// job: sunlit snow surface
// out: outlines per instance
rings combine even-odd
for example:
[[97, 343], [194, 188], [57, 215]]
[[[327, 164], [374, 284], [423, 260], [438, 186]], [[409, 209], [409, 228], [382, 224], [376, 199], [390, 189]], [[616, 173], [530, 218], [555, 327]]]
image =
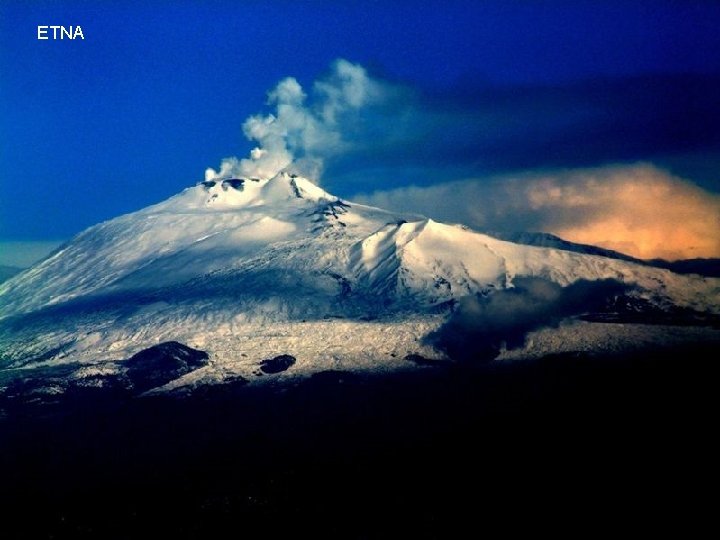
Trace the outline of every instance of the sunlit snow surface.
[[[683, 275], [610, 258], [510, 243], [457, 226], [438, 223], [419, 216], [400, 215], [338, 199], [308, 181], [283, 174], [269, 180], [239, 179], [201, 183], [157, 205], [90, 227], [41, 263], [0, 285], [0, 368], [79, 362], [112, 370], [115, 363], [159, 342], [177, 341], [210, 353], [209, 365], [170, 383], [168, 387], [219, 381], [238, 374], [253, 381], [268, 380], [256, 374], [259, 361], [283, 354], [295, 355], [297, 363], [279, 379], [330, 369], [381, 370], [413, 367], [403, 358], [411, 353], [442, 360], [445, 356], [424, 340], [448, 319], [451, 302], [467, 295], [512, 287], [516, 277], [539, 276], [565, 286], [579, 279], [614, 279], [637, 286], [637, 295], [658, 306], [671, 305], [708, 313], [720, 312], [720, 279]], [[683, 342], [718, 335], [714, 329], [675, 329], [658, 326], [603, 324], [577, 321], [533, 333], [522, 348], [502, 352], [501, 359], [535, 356], [557, 351], [622, 349], [646, 342]]]

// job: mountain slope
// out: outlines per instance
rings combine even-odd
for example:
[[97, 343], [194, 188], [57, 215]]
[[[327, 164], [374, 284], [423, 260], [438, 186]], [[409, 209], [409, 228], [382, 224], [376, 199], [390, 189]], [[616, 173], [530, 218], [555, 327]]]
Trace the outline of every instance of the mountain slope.
[[457, 226], [450, 226], [415, 216], [404, 216], [337, 199], [305, 179], [283, 174], [269, 180], [231, 179], [202, 182], [159, 204], [91, 227], [42, 262], [0, 285], [0, 366], [121, 360], [162, 341], [176, 341], [210, 352], [210, 364], [191, 376], [207, 381], [220, 380], [229, 373], [253, 374], [259, 361], [286, 353], [298, 358], [294, 373], [341, 366], [378, 368], [390, 359], [416, 353], [436, 358], [443, 355], [424, 339], [445, 321], [454, 302], [470, 294], [485, 294], [511, 287], [517, 277], [534, 276], [565, 286], [578, 280], [614, 279], [633, 285], [637, 297], [658, 307], [672, 306], [716, 314], [720, 309], [720, 280], [680, 274], [605, 257], [510, 243]]
[[714, 258], [701, 258], [670, 261], [662, 259], [651, 259], [647, 260], [635, 258], [616, 251], [595, 246], [567, 241], [550, 233], [514, 232], [491, 232], [491, 236], [516, 243], [541, 247], [548, 247], [618, 259], [654, 267], [663, 268], [682, 274], [696, 274], [708, 277], [720, 277], [720, 259]]

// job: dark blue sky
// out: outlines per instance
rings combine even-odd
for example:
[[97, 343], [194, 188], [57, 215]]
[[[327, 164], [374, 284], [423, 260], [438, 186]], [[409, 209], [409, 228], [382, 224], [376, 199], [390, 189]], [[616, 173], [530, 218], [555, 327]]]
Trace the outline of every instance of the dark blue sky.
[[[66, 238], [94, 223], [157, 202], [202, 178], [205, 168], [230, 155], [245, 156], [253, 145], [242, 136], [241, 123], [251, 114], [266, 112], [266, 94], [282, 77], [293, 76], [308, 89], [338, 57], [363, 65], [372, 76], [407, 89], [401, 109], [414, 119], [389, 143], [377, 134], [398, 124], [392, 110], [375, 110], [373, 129], [365, 134], [375, 138], [328, 162], [323, 182], [340, 196], [410, 183], [429, 183], [504, 171], [650, 160], [713, 191], [720, 191], [720, 106], [720, 5], [709, 2], [451, 2], [271, 2], [159, 2], [43, 2], [3, 0], [0, 9], [0, 239]], [[37, 41], [37, 25], [82, 25], [85, 40]]]

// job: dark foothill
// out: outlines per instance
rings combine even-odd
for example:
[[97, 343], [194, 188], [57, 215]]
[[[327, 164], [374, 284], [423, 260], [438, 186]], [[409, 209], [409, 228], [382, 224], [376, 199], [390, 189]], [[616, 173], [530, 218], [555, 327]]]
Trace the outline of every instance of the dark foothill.
[[208, 354], [203, 351], [194, 349], [174, 341], [162, 343], [139, 352], [125, 362], [127, 369], [126, 375], [132, 383], [135, 389], [140, 391], [163, 385], [194, 370], [207, 365], [208, 361]]
[[285, 371], [291, 367], [296, 361], [295, 357], [288, 355], [282, 355], [260, 362], [260, 370], [269, 374], [279, 373]]

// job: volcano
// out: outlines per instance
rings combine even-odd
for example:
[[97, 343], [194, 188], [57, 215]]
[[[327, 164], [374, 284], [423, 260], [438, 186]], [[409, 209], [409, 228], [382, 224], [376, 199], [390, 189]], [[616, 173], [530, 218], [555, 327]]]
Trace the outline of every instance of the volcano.
[[[73, 365], [73, 377], [126, 374], [128, 359], [159, 344], [174, 343], [207, 353], [208, 361], [156, 386], [159, 391], [194, 387], [240, 378], [258, 383], [274, 378], [302, 377], [325, 370], [374, 371], [418, 368], [434, 362], [452, 361], [448, 349], [435, 339], [468, 297], [503, 304], [501, 296], [531, 278], [564, 290], [574, 284], [612, 281], [625, 287], [623, 294], [607, 298], [601, 314], [588, 312], [581, 307], [547, 328], [535, 324], [519, 343], [497, 347], [499, 358], [531, 357], [561, 351], [635, 347], [638, 341], [697, 339], [699, 335], [677, 330], [671, 314], [691, 314], [701, 321], [713, 320], [720, 309], [720, 279], [676, 273], [618, 258], [514, 243], [476, 232], [464, 226], [439, 223], [421, 216], [399, 214], [355, 203], [331, 195], [307, 179], [282, 172], [271, 179], [217, 178], [200, 182], [165, 201], [88, 228], [36, 265], [0, 285], [0, 369]], [[287, 357], [282, 369], [267, 369], [268, 361]], [[634, 315], [617, 323], [617, 311]], [[693, 331], [716, 334], [711, 328]]]
[[[720, 279], [675, 273], [606, 253], [576, 252], [571, 245], [534, 246], [507, 241], [463, 227], [361, 205], [331, 195], [305, 178], [282, 173], [270, 179], [219, 178], [203, 181], [158, 204], [89, 228], [38, 264], [0, 284], [0, 418], [4, 524], [11, 537], [190, 538], [221, 537], [239, 533], [284, 536], [306, 530], [316, 537], [375, 537], [396, 529], [399, 536], [450, 538], [449, 525], [475, 530], [479, 510], [496, 517], [549, 500], [551, 517], [561, 509], [581, 516], [593, 504], [605, 521], [607, 493], [633, 510], [639, 497], [660, 509], [678, 493], [693, 493], [692, 486], [667, 484], [669, 478], [699, 478], [711, 462], [715, 355], [719, 342]], [[560, 498], [547, 496], [547, 485], [559, 486]], [[628, 477], [642, 489], [625, 489]]]

